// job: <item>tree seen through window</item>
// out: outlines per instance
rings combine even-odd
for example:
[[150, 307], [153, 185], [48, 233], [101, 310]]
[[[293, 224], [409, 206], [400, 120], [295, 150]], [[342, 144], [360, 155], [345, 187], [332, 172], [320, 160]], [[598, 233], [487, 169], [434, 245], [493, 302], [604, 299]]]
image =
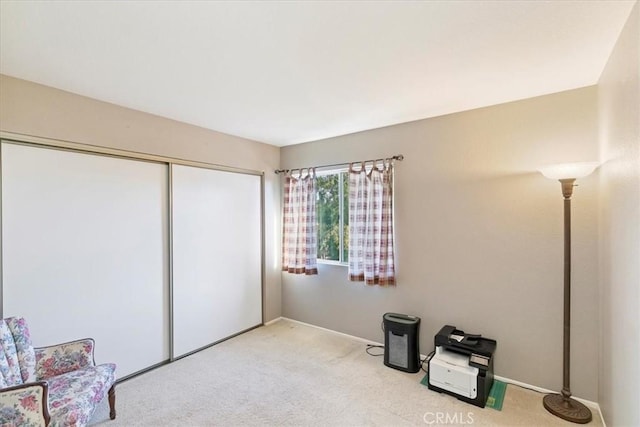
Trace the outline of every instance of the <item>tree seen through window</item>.
[[342, 263], [348, 262], [348, 172], [336, 172], [317, 176], [317, 200], [316, 204], [318, 227], [318, 243], [317, 258], [321, 260], [334, 261]]

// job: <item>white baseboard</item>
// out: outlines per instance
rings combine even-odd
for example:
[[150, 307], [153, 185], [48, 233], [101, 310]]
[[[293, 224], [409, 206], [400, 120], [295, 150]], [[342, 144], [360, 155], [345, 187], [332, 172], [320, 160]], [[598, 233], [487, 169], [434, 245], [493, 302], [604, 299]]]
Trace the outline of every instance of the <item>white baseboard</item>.
[[271, 320], [265, 323], [264, 322], [264, 326], [268, 326], [278, 322], [283, 319], [282, 317], [278, 317], [276, 318]]
[[[542, 393], [546, 394], [551, 393], [558, 393], [558, 391], [555, 391], [529, 384], [508, 378], [496, 375], [494, 375], [494, 378], [500, 381], [518, 386], [536, 391]], [[600, 410], [598, 403], [593, 401], [572, 396], [576, 400], [581, 402], [587, 406], [593, 408]]]
[[381, 345], [384, 344], [379, 343], [359, 337], [329, 329], [315, 325], [296, 320], [284, 317], [281, 317], [280, 320], [285, 320], [294, 323], [300, 324], [306, 326], [312, 327], [318, 329], [334, 334], [342, 336], [368, 344]]
[[[542, 393], [546, 394], [551, 393], [559, 393], [555, 391], [525, 383], [508, 378], [496, 375], [494, 375], [494, 378], [500, 381], [510, 384], [529, 389]], [[593, 401], [572, 396], [576, 400], [593, 409], [597, 410], [603, 426], [606, 427], [606, 424], [602, 414], [602, 412], [598, 403]]]
[[[269, 325], [277, 322], [283, 320], [322, 330], [334, 334], [346, 337], [369, 344], [382, 345], [384, 344], [379, 343], [359, 337], [344, 333], [311, 324], [296, 320], [284, 317], [281, 317], [264, 324]], [[544, 393], [556, 393], [555, 391], [532, 385], [505, 377], [494, 375], [494, 378], [498, 380], [506, 383]], [[598, 403], [596, 402], [572, 396], [574, 398], [589, 407], [597, 410], [603, 425], [603, 426], [607, 427], [603, 417]], [[427, 356], [421, 355], [422, 359]]]

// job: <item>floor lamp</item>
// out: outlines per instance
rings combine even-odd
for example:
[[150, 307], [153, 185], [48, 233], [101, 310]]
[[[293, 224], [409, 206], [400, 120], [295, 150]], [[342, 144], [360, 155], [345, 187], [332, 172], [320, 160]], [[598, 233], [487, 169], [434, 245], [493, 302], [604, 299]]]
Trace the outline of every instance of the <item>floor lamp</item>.
[[571, 200], [575, 179], [588, 176], [599, 164], [594, 162], [585, 162], [583, 163], [570, 163], [547, 166], [539, 169], [541, 173], [548, 178], [560, 180], [564, 202], [564, 307], [563, 350], [563, 387], [560, 394], [548, 394], [543, 399], [543, 405], [551, 413], [565, 420], [582, 424], [590, 422], [592, 418], [591, 411], [583, 404], [571, 398], [570, 383], [570, 317], [571, 295]]

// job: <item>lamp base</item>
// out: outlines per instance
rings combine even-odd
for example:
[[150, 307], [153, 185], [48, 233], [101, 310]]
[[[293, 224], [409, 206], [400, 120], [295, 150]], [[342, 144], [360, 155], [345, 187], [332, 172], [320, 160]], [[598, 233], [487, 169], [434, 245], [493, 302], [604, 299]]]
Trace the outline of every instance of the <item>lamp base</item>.
[[583, 404], [572, 398], [566, 398], [559, 394], [549, 394], [543, 397], [543, 406], [551, 413], [565, 420], [576, 423], [584, 424], [589, 423], [592, 419], [591, 411]]

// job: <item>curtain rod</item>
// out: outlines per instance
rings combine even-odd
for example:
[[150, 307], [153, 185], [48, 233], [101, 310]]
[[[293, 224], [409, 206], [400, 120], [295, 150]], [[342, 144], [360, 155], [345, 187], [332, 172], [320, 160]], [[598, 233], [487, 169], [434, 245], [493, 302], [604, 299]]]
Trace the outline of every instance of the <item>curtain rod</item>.
[[[354, 162], [349, 162], [339, 163], [327, 165], [317, 166], [313, 166], [316, 168], [324, 168], [329, 167], [346, 166], [352, 163], [358, 163], [358, 161]], [[308, 169], [305, 167], [303, 168], [283, 169], [279, 169], [275, 170], [275, 174], [285, 173], [293, 170], [304, 169]], [[391, 156], [391, 159], [396, 160], [402, 161], [405, 157], [401, 154]], [[369, 159], [362, 162], [374, 162], [378, 160], [384, 160], [382, 159]]]

